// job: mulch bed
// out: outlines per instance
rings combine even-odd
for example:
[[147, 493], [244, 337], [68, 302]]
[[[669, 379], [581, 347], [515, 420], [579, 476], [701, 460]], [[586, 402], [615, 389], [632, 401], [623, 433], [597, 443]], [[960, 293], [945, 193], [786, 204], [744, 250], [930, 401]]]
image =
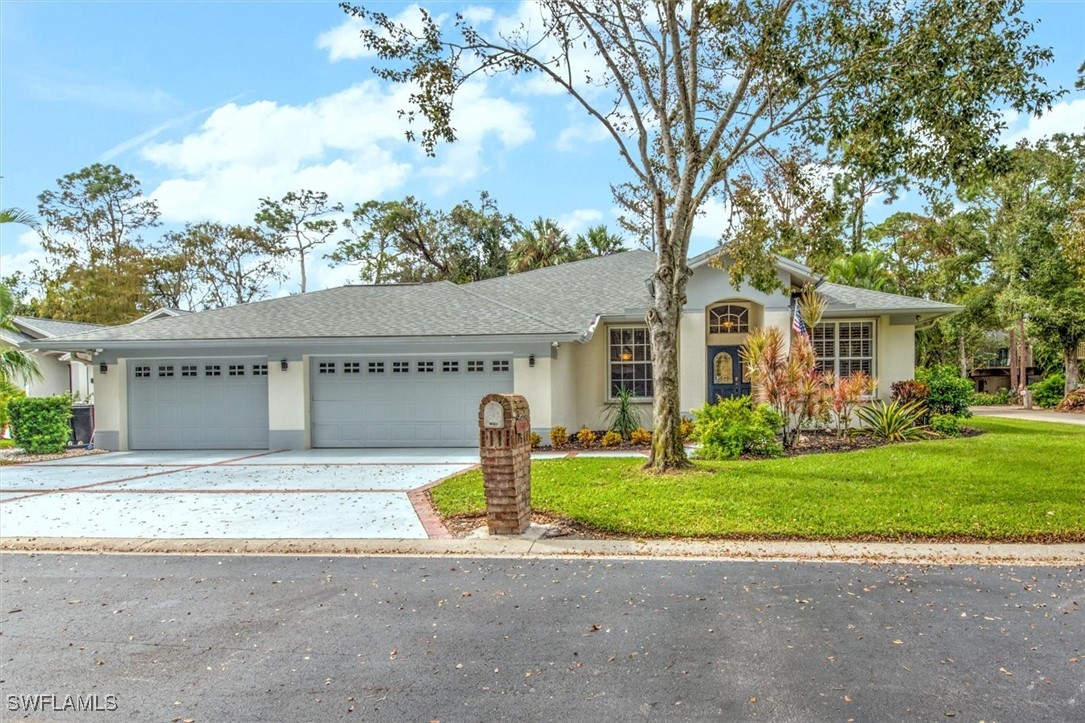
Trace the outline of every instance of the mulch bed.
[[81, 447], [68, 449], [61, 453], [36, 455], [28, 454], [18, 448], [12, 448], [0, 449], [0, 465], [10, 465], [34, 463], [59, 459], [65, 459], [106, 453], [107, 450], [97, 449], [88, 449]]
[[[797, 446], [783, 453], [781, 457], [791, 457], [812, 454], [828, 453], [868, 449], [898, 443], [877, 439], [866, 434], [857, 434], [841, 437], [834, 432], [825, 430], [803, 431]], [[590, 446], [581, 445], [575, 438], [570, 437], [569, 442], [557, 450], [548, 445], [538, 447], [535, 451], [553, 451], [572, 452], [589, 451], [633, 451], [650, 452], [650, 446], [634, 444], [628, 441], [611, 447], [601, 447], [598, 442]], [[982, 430], [962, 425], [960, 437], [972, 437], [984, 434]], [[752, 460], [765, 459], [761, 455], [742, 455], [740, 459]]]

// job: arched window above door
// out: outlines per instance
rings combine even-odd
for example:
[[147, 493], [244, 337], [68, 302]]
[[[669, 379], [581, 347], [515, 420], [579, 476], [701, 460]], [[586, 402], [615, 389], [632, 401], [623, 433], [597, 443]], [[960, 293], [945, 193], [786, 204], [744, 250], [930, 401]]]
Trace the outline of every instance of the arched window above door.
[[749, 331], [749, 308], [739, 304], [719, 304], [709, 309], [709, 334], [745, 333]]

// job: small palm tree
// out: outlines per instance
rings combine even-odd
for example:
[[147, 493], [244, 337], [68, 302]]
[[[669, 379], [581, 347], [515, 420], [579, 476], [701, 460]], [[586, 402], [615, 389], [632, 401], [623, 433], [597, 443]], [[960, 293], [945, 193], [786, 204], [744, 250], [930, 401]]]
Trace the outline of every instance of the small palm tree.
[[[43, 377], [35, 359], [28, 353], [10, 346], [4, 342], [0, 342], [0, 380], [5, 381], [19, 378], [24, 382], [41, 380]], [[12, 329], [11, 318], [15, 306], [14, 297], [6, 286], [0, 285], [0, 327]]]
[[553, 219], [546, 219], [539, 217], [533, 221], [530, 227], [523, 232], [520, 239], [513, 246], [509, 254], [509, 269], [512, 274], [556, 265], [575, 259], [568, 235]]
[[12, 207], [13, 208], [0, 209], [0, 224], [13, 223], [22, 224], [34, 228], [38, 227], [38, 222], [37, 218], [28, 212], [18, 208]]
[[620, 236], [610, 233], [605, 225], [600, 224], [589, 228], [585, 233], [577, 236], [575, 247], [576, 256], [581, 259], [603, 256], [619, 253], [626, 250], [624, 246], [624, 241]]
[[830, 266], [828, 275], [829, 281], [855, 287], [887, 292], [897, 291], [892, 275], [888, 268], [888, 255], [879, 249], [868, 252], [860, 252], [835, 259]]

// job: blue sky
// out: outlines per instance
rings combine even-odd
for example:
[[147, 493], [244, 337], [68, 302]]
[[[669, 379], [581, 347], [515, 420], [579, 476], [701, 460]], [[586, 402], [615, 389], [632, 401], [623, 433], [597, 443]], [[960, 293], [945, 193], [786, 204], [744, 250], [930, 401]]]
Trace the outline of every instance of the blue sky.
[[[144, 190], [158, 200], [167, 224], [203, 220], [250, 222], [259, 198], [301, 188], [323, 189], [346, 204], [414, 195], [433, 206], [446, 208], [487, 189], [505, 210], [525, 220], [541, 215], [558, 218], [574, 233], [598, 221], [617, 228], [610, 184], [626, 177], [615, 150], [563, 96], [543, 93], [533, 83], [496, 81], [474, 87], [457, 108], [458, 145], [441, 147], [433, 160], [405, 142], [395, 112], [396, 92], [373, 79], [368, 58], [358, 58], [356, 34], [335, 2], [0, 2], [0, 205], [35, 209], [37, 195], [61, 176], [95, 162], [112, 162], [142, 179]], [[1044, 70], [1051, 84], [1071, 88], [1077, 67], [1085, 58], [1085, 0], [1026, 2], [1026, 14], [1039, 21], [1034, 41], [1054, 48], [1056, 62]], [[1076, 91], [1043, 119], [1015, 119], [1007, 139], [1085, 129], [1085, 94]], [[5, 227], [0, 238], [2, 273], [26, 268], [38, 252], [34, 234]], [[713, 246], [724, 211], [715, 206], [699, 225], [692, 252]], [[353, 279], [353, 269], [329, 269], [320, 264], [314, 286], [335, 286]], [[472, 5], [476, 12], [512, 15], [524, 8], [512, 2]], [[401, 12], [403, 3], [379, 3], [389, 13]], [[441, 2], [431, 6], [448, 13], [462, 6]]]

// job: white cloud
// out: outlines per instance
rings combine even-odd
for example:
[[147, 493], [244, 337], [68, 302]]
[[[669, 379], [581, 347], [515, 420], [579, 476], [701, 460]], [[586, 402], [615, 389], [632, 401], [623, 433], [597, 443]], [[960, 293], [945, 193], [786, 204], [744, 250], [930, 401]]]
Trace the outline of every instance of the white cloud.
[[555, 148], [560, 151], [567, 152], [581, 150], [584, 145], [612, 139], [612, 137], [606, 127], [596, 119], [592, 118], [586, 121], [572, 123], [561, 131], [555, 143]]
[[1010, 111], [1003, 114], [1008, 128], [1002, 139], [1005, 144], [1012, 145], [1021, 140], [1034, 141], [1060, 133], [1082, 133], [1085, 129], [1085, 99], [1076, 99], [1069, 101], [1063, 101], [1054, 105], [1051, 110], [1038, 117], [1024, 117], [1018, 113]]
[[584, 232], [590, 226], [595, 225], [601, 222], [604, 215], [600, 210], [592, 208], [586, 209], [576, 209], [564, 214], [560, 215], [557, 220], [560, 226], [572, 237]]
[[410, 89], [403, 86], [385, 87], [373, 79], [299, 106], [262, 101], [241, 105], [231, 102], [213, 111], [197, 131], [179, 139], [144, 146], [143, 157], [166, 170], [167, 178], [151, 194], [159, 203], [165, 222], [178, 222], [209, 219], [235, 223], [251, 221], [260, 197], [278, 197], [290, 190], [307, 188], [325, 191], [335, 200], [350, 204], [384, 196], [404, 184], [411, 173], [428, 180], [437, 194], [471, 181], [485, 170], [483, 154], [495, 140], [506, 149], [528, 142], [535, 136], [525, 105], [490, 96], [484, 83], [469, 83], [461, 91], [452, 120], [459, 133], [458, 142], [443, 147], [437, 159], [429, 159], [403, 138], [404, 125], [396, 110], [407, 106]]
[[[359, 35], [363, 29], [375, 27], [354, 16], [348, 16], [341, 24], [319, 35], [316, 42], [318, 48], [328, 51], [329, 61], [351, 60], [375, 56], [374, 52], [366, 48]], [[420, 32], [423, 27], [420, 5], [412, 4], [403, 9], [399, 14], [392, 17], [393, 21], [404, 24], [413, 31]], [[444, 16], [434, 18], [440, 23]]]
[[44, 260], [44, 254], [41, 247], [41, 241], [36, 231], [14, 224], [3, 224], [0, 228], [0, 268], [5, 276], [20, 272], [25, 276], [29, 276], [33, 269], [34, 262]]
[[731, 220], [731, 212], [730, 205], [718, 198], [711, 197], [706, 200], [694, 222], [692, 237], [696, 239], [702, 239], [712, 241], [711, 245], [704, 247], [703, 251], [718, 242]]

